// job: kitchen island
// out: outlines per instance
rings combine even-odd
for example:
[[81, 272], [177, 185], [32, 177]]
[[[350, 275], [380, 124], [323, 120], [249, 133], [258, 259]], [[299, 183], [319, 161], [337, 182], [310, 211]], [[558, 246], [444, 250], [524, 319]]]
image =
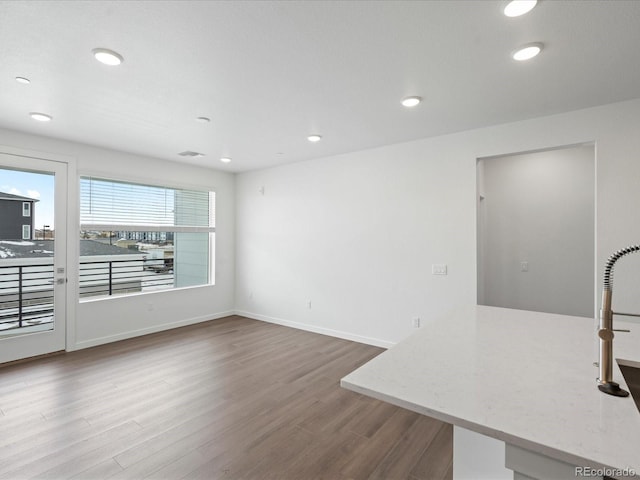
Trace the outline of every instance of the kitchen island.
[[[481, 478], [551, 479], [612, 476], [618, 479], [640, 474], [640, 413], [631, 397], [622, 398], [605, 395], [597, 389], [598, 368], [593, 364], [597, 359], [596, 323], [593, 319], [484, 306], [469, 306], [440, 319], [423, 319], [423, 327], [407, 339], [391, 348], [342, 379], [343, 387], [449, 423], [454, 424], [454, 479]], [[614, 328], [629, 328], [631, 333], [616, 333], [613, 349], [615, 358], [631, 366], [640, 366], [640, 324], [622, 321], [617, 317], [614, 321]], [[627, 390], [626, 383], [616, 362], [614, 366], [614, 380]]]

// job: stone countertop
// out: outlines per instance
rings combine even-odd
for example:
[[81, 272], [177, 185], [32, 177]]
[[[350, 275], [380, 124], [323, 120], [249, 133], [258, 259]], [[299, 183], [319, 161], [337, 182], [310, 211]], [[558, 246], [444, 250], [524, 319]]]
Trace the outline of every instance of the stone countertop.
[[[576, 465], [634, 470], [640, 476], [640, 415], [631, 397], [619, 398], [601, 393], [597, 388], [598, 369], [592, 364], [597, 358], [596, 324], [594, 319], [482, 306], [463, 308], [444, 318], [423, 320], [423, 327], [412, 336], [391, 348], [342, 379], [343, 387], [476, 432]], [[615, 358], [640, 367], [640, 324], [622, 321], [616, 316], [613, 327], [631, 329], [631, 333], [616, 333], [613, 346]], [[614, 380], [627, 389], [619, 367], [614, 363]]]

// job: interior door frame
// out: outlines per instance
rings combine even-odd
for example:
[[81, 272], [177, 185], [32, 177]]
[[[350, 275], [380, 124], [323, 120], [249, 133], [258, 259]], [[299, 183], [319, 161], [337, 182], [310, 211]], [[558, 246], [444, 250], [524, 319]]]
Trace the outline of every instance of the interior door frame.
[[593, 177], [593, 207], [592, 214], [593, 228], [591, 234], [593, 242], [592, 261], [592, 293], [593, 314], [583, 318], [593, 318], [597, 328], [598, 318], [597, 314], [599, 302], [598, 291], [598, 268], [597, 263], [598, 241], [597, 231], [598, 221], [598, 149], [596, 140], [589, 140], [577, 143], [562, 144], [540, 148], [524, 150], [516, 150], [512, 152], [487, 155], [476, 155], [476, 293], [476, 304], [485, 306], [485, 253], [486, 243], [483, 236], [486, 232], [485, 218], [486, 208], [483, 201], [486, 193], [484, 183], [484, 172], [481, 168], [486, 160], [504, 157], [511, 157], [548, 152], [554, 152], [586, 147], [591, 149], [590, 161]]
[[[74, 349], [75, 343], [75, 307], [77, 276], [77, 268], [69, 268], [75, 265], [74, 260], [77, 256], [77, 247], [73, 240], [74, 229], [72, 220], [77, 207], [73, 200], [77, 194], [77, 188], [73, 180], [75, 178], [76, 164], [75, 158], [67, 155], [51, 153], [4, 145], [0, 145], [0, 154], [24, 158], [26, 163], [30, 160], [47, 163], [52, 166], [56, 164], [62, 166], [62, 172], [56, 174], [55, 196], [56, 200], [56, 229], [63, 234], [64, 240], [61, 245], [56, 245], [56, 251], [63, 253], [64, 265], [57, 258], [55, 267], [64, 267], [66, 282], [64, 297], [55, 300], [63, 302], [64, 319], [56, 319], [56, 325], [62, 326], [63, 331], [56, 340], [56, 348], [49, 351], [38, 351], [40, 346], [39, 340], [35, 340], [34, 348], [28, 348], [22, 356], [16, 360], [47, 354], [62, 350], [68, 351]], [[63, 200], [63, 207], [58, 208], [58, 201]], [[38, 336], [52, 331], [32, 334]], [[62, 229], [58, 230], [60, 221]], [[24, 337], [30, 338], [31, 334]], [[41, 170], [46, 171], [46, 167]], [[17, 168], [21, 168], [18, 164]], [[59, 277], [63, 275], [55, 275]]]

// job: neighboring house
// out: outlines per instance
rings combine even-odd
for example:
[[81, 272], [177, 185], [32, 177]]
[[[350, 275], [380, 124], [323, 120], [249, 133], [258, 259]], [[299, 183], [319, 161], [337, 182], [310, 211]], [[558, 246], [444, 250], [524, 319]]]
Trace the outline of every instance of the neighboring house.
[[38, 200], [8, 193], [0, 192], [0, 239], [13, 240], [31, 240], [34, 236], [35, 231], [34, 226], [34, 208], [35, 204]]
[[174, 240], [174, 232], [141, 232], [123, 231], [119, 231], [115, 233], [119, 239], [130, 240], [138, 242], [153, 242], [172, 243]]

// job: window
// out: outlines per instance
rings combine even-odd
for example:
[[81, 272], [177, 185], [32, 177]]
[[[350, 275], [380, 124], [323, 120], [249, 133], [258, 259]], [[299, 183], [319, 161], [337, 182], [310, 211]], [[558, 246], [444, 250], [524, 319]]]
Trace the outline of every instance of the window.
[[23, 225], [22, 228], [22, 239], [25, 240], [30, 240], [31, 238], [31, 226], [29, 225]]
[[215, 202], [215, 192], [180, 189], [132, 183], [92, 177], [80, 177], [80, 297], [119, 295], [210, 284], [214, 284]]
[[22, 205], [22, 216], [25, 217], [30, 217], [31, 215], [31, 203], [29, 202], [23, 202]]

